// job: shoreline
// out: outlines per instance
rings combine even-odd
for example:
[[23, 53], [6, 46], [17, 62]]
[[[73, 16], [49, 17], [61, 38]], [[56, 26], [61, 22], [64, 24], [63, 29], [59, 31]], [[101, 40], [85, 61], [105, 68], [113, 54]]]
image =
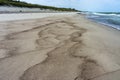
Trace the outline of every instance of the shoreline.
[[[99, 18], [96, 17], [92, 17], [92, 15], [91, 16], [89, 14], [86, 16], [88, 19], [91, 19], [93, 21], [107, 26], [112, 27], [117, 29], [120, 30], [120, 27], [117, 20], [117, 17], [119, 19], [118, 15], [116, 14], [113, 16], [109, 14], [107, 15], [107, 14], [104, 14], [104, 16], [103, 16], [105, 19], [102, 20], [102, 16], [100, 16], [100, 14], [99, 15], [94, 15], [94, 13], [93, 13], [93, 16], [99, 16]], [[114, 18], [116, 18], [116, 21], [114, 21]], [[101, 15], [103, 15], [102, 13]], [[109, 16], [109, 17], [108, 16]], [[108, 18], [107, 17], [108, 17]], [[101, 20], [100, 20], [101, 19]], [[103, 21], [104, 21], [104, 22]]]
[[[112, 77], [111, 80], [116, 78], [116, 77], [120, 79], [120, 77], [115, 75], [119, 74], [119, 70], [117, 73], [113, 73], [113, 76], [105, 75], [109, 73], [116, 71], [120, 69], [120, 64], [119, 66], [120, 60], [119, 61], [120, 55], [120, 41], [120, 36], [119, 38], [120, 32], [117, 30], [106, 26], [92, 21], [86, 18], [82, 15], [80, 15], [73, 13], [75, 14], [66, 14], [53, 17], [53, 16], [46, 17], [39, 19], [23, 20], [23, 19], [16, 21], [12, 21], [0, 22], [0, 26], [1, 30], [4, 29], [1, 32], [0, 38], [3, 38], [3, 40], [0, 40], [0, 58], [1, 58], [0, 62], [0, 79], [3, 80], [34, 80], [32, 79], [39, 80], [72, 80], [88, 80], [86, 79], [95, 80], [105, 79], [107, 80], [110, 76]], [[3, 57], [2, 59], [1, 56]], [[102, 79], [101, 77], [102, 74]]]
[[87, 18], [85, 18], [91, 21], [105, 26], [108, 27], [115, 29], [119, 31], [120, 31], [120, 29], [116, 28], [114, 28], [116, 27], [108, 24], [107, 24], [100, 22]]

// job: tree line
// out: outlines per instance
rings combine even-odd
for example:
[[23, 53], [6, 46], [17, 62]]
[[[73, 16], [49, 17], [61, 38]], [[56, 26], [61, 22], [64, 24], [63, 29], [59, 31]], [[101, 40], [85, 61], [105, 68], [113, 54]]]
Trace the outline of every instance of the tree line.
[[77, 10], [70, 8], [61, 8], [49, 6], [40, 5], [36, 4], [33, 4], [25, 2], [22, 1], [22, 2], [19, 0], [0, 0], [0, 6], [11, 6], [22, 7], [35, 8], [45, 9], [49, 9], [59, 11], [77, 11]]

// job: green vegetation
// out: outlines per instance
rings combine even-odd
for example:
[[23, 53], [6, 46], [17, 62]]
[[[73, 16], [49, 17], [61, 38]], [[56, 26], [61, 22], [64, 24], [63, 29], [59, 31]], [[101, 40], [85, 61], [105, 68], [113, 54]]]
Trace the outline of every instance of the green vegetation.
[[48, 6], [40, 5], [36, 4], [32, 4], [24, 2], [22, 2], [18, 0], [0, 0], [0, 6], [11, 6], [22, 7], [35, 8], [45, 9], [49, 9], [59, 11], [77, 11], [77, 10], [69, 8], [60, 8]]

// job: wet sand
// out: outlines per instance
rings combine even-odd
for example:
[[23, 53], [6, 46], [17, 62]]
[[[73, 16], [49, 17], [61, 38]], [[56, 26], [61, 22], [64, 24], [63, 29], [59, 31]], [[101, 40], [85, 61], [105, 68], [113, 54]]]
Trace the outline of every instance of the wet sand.
[[119, 80], [120, 78], [120, 44], [120, 31], [114, 29], [103, 25], [98, 24], [86, 19], [81, 15], [75, 14], [73, 15], [63, 15], [56, 17], [49, 17], [40, 19], [28, 20], [9, 21], [5, 22], [0, 22], [0, 30], [1, 28], [0, 35], [0, 80], [111, 80]]

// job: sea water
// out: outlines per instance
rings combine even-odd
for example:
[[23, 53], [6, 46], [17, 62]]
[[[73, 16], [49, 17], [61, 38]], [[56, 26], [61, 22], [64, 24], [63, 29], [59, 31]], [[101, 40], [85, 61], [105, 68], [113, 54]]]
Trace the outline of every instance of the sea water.
[[112, 13], [108, 12], [110, 13], [101, 12], [103, 13], [87, 13], [87, 18], [91, 19], [95, 21], [103, 24], [117, 29], [120, 30], [120, 13], [114, 12], [110, 12]]

